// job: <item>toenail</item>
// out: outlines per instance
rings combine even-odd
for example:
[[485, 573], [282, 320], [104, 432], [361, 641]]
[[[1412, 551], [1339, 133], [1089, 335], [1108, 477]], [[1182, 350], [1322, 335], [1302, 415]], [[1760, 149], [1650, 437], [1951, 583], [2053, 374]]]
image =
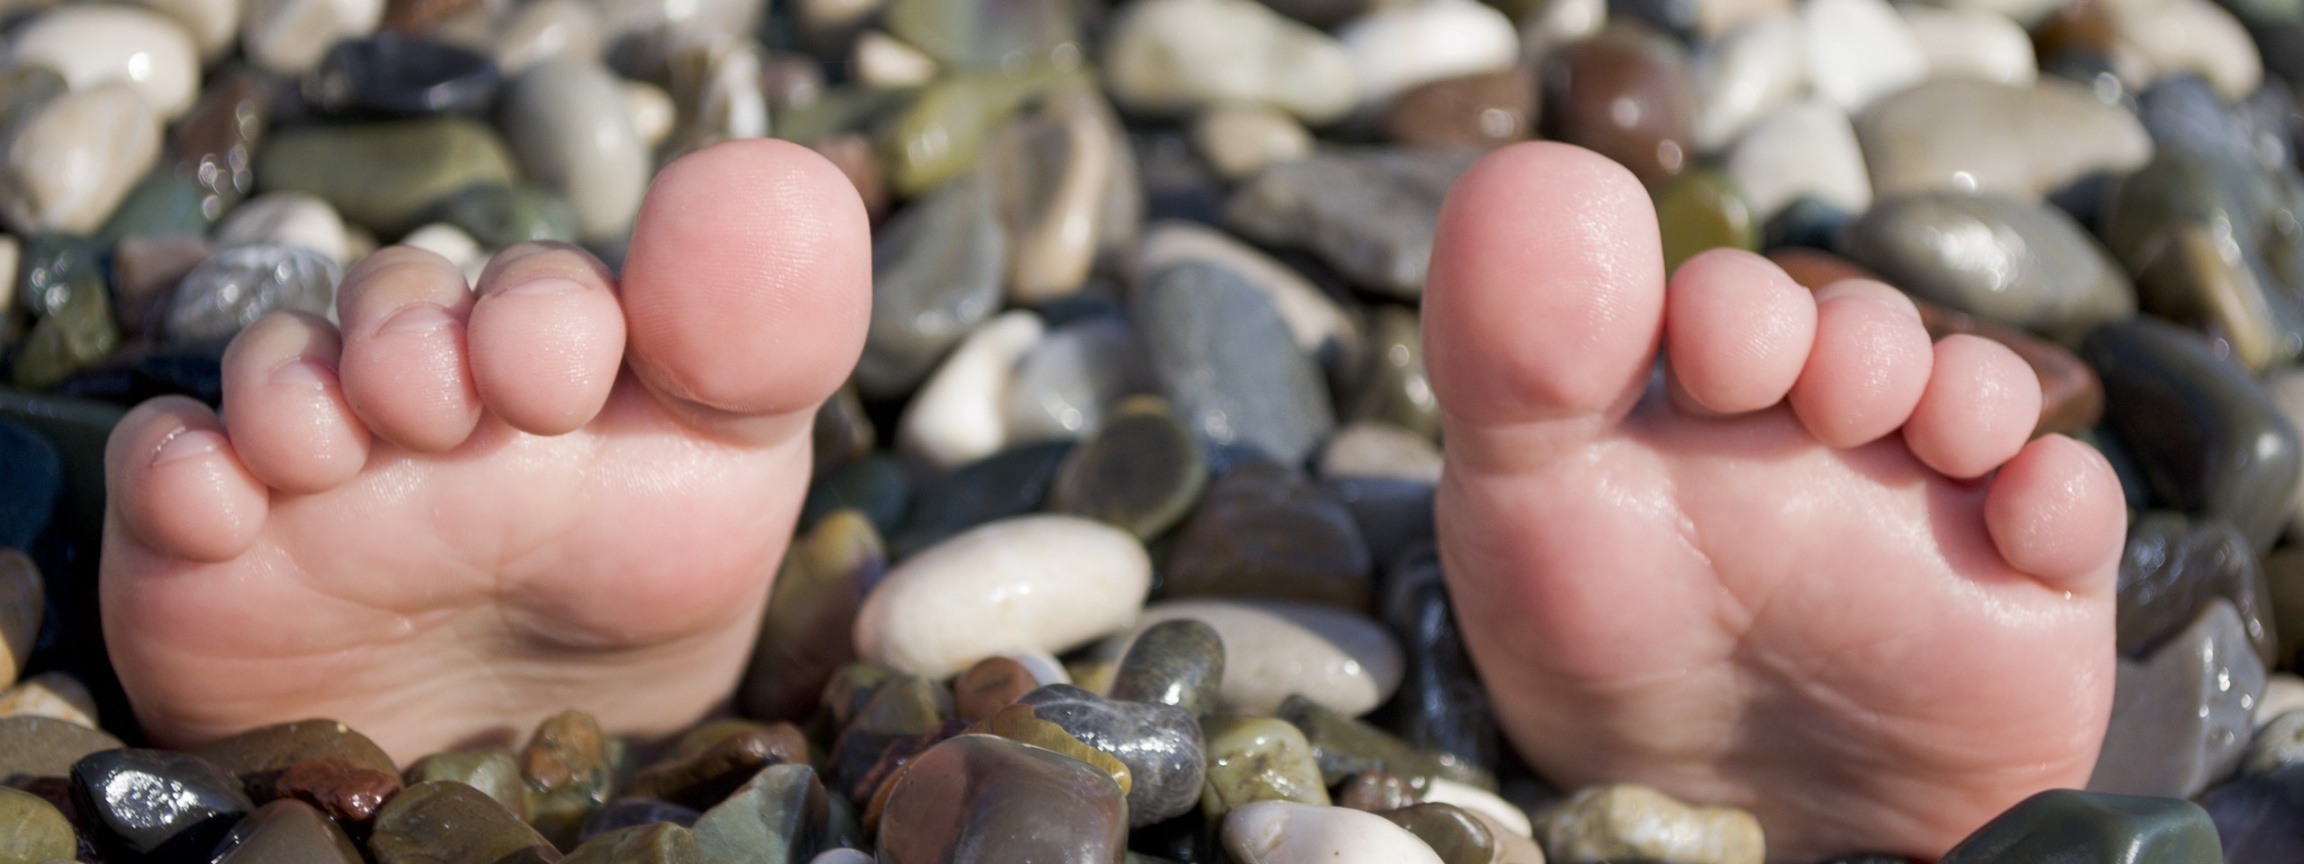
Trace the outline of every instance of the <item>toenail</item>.
[[409, 304], [395, 313], [377, 329], [378, 334], [431, 331], [453, 323], [457, 320], [441, 305], [425, 302]]
[[155, 467], [183, 459], [216, 452], [220, 447], [220, 437], [214, 433], [185, 427], [179, 427], [167, 435], [156, 448], [151, 464]]
[[583, 290], [582, 285], [572, 280], [559, 277], [540, 277], [499, 289], [493, 293], [500, 295], [546, 295], [572, 293]]
[[327, 384], [324, 367], [318, 362], [308, 358], [298, 357], [281, 363], [272, 370], [268, 380], [273, 384], [297, 389], [324, 390]]

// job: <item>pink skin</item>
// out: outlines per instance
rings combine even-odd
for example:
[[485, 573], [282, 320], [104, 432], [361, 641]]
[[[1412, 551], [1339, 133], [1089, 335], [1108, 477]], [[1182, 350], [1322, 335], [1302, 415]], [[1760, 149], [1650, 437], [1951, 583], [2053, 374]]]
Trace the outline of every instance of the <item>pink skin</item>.
[[[1566, 785], [1625, 779], [1759, 812], [1778, 861], [1869, 849], [1930, 857], [2032, 790], [2084, 783], [2110, 708], [2113, 569], [2124, 519], [2114, 479], [2094, 451], [2059, 437], [2025, 443], [2040, 395], [2024, 364], [1993, 343], [1956, 336], [1931, 348], [1908, 301], [1879, 284], [1838, 284], [1812, 297], [1759, 257], [1718, 251], [1688, 262], [1666, 290], [1653, 210], [1625, 170], [1577, 148], [1533, 143], [1497, 152], [1477, 166], [1446, 206], [1426, 300], [1427, 358], [1449, 422], [1439, 524], [1458, 611], [1510, 737], [1549, 777]], [[578, 251], [531, 245], [500, 255], [472, 295], [445, 261], [404, 248], [377, 253], [346, 278], [339, 330], [312, 316], [275, 315], [240, 336], [225, 360], [229, 426], [188, 400], [156, 400], [134, 411], [112, 438], [103, 603], [114, 660], [148, 730], [163, 743], [186, 744], [269, 722], [324, 715], [352, 723], [404, 761], [443, 748], [512, 737], [565, 706], [591, 710], [611, 729], [647, 735], [675, 730], [726, 703], [806, 484], [809, 414], [854, 365], [868, 314], [867, 224], [847, 180], [812, 153], [777, 142], [741, 142], [692, 155], [661, 174], [646, 203], [621, 286]], [[1667, 383], [1645, 399], [1659, 345], [1670, 342]]]
[[[1722, 249], [1689, 260], [1666, 286], [1653, 211], [1630, 173], [1584, 150], [1542, 142], [1501, 150], [1475, 166], [1446, 203], [1425, 298], [1426, 360], [1445, 413], [1447, 445], [1437, 524], [1459, 616], [1508, 736], [1544, 775], [1564, 785], [1639, 781], [1691, 800], [1749, 807], [1762, 819], [1772, 860], [1805, 862], [1868, 850], [1932, 859], [1990, 817], [2041, 788], [2084, 786], [2107, 723], [2113, 684], [2113, 588], [2124, 515], [2116, 481], [2100, 454], [2058, 435], [2025, 441], [2039, 407], [2038, 381], [2010, 351], [1986, 340], [1958, 336], [1931, 346], [1910, 301], [1880, 283], [1843, 282], [1810, 296], [1764, 258]], [[1667, 345], [1665, 385], [1651, 389], [1653, 362]]]

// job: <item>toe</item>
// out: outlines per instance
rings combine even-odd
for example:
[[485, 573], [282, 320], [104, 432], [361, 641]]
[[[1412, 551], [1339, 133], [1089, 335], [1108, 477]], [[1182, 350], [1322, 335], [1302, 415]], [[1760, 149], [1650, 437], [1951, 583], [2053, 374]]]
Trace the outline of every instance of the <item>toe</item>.
[[1813, 348], [1789, 394], [1789, 401], [1806, 428], [1824, 444], [1841, 448], [1853, 447], [1881, 438], [1904, 424], [1920, 400], [1929, 380], [1933, 356], [1931, 343], [1913, 302], [1890, 286], [1867, 280], [1851, 280], [1834, 284], [1816, 293], [1817, 321]]
[[1922, 398], [1904, 427], [1905, 441], [1916, 456], [1943, 475], [1965, 479], [1980, 477], [2019, 453], [2040, 416], [2041, 391], [2038, 379], [2029, 366], [2008, 347], [1981, 337], [1956, 333], [1935, 345], [1931, 373]]
[[468, 349], [475, 387], [487, 410], [517, 429], [539, 435], [558, 435], [581, 427], [597, 415], [614, 385], [625, 344], [624, 319], [604, 266], [586, 251], [563, 244], [526, 244], [500, 253], [481, 276], [468, 326]]
[[366, 462], [370, 435], [351, 410], [338, 376], [342, 344], [337, 328], [317, 316], [297, 311], [268, 315], [237, 336], [223, 358], [224, 405], [228, 406], [232, 443], [246, 468], [266, 485], [288, 492], [310, 494], [333, 488], [354, 477]]
[[637, 218], [621, 284], [633, 370], [675, 413], [739, 436], [801, 420], [839, 387], [859, 356], [870, 313], [869, 235], [864, 210], [853, 186], [837, 168], [807, 148], [771, 139], [729, 141], [686, 156], [658, 173]]
[[461, 444], [476, 426], [481, 410], [466, 351], [465, 330], [474, 301], [460, 270], [440, 255], [402, 245], [381, 250], [367, 257], [345, 277], [338, 301], [345, 344], [340, 375], [350, 407], [374, 433], [409, 450], [443, 453]]
[[[1656, 217], [1643, 187], [1625, 168], [1586, 149], [1535, 141], [1502, 149], [1477, 162], [1452, 188], [1440, 217], [1422, 306], [1427, 368], [1446, 416], [1453, 457], [1543, 457], [1544, 451], [1586, 440], [1629, 412], [1649, 377], [1661, 327], [1664, 275]], [[1534, 439], [1511, 431], [1538, 431]]]
[[1816, 335], [1817, 313], [1815, 299], [1774, 264], [1757, 255], [1731, 248], [1705, 252], [1684, 263], [1673, 275], [1666, 295], [1665, 338], [1672, 374], [1680, 392], [1704, 409], [1721, 414], [1761, 410], [1782, 401], [1798, 378], [1810, 354]]
[[2090, 447], [2060, 435], [2048, 435], [2030, 443], [2003, 466], [1993, 480], [1985, 500], [1985, 523], [2001, 555], [2014, 567], [2053, 585], [2076, 591], [2107, 592], [2113, 589], [2126, 519], [2124, 502], [2116, 476], [2102, 455]]
[[230, 561], [250, 548], [261, 531], [268, 513], [268, 491], [244, 465], [214, 413], [194, 400], [172, 396], [151, 400], [130, 411], [115, 428], [108, 442], [105, 465], [111, 521], [131, 537], [158, 553], [207, 562]]

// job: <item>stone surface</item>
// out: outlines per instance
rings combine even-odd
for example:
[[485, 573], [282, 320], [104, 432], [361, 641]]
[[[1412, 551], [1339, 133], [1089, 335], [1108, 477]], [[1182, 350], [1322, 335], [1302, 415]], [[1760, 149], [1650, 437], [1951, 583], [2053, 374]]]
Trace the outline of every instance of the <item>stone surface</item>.
[[1978, 829], [1946, 854], [1940, 864], [1998, 864], [2058, 858], [2085, 861], [2185, 864], [2217, 864], [2224, 860], [2212, 820], [2198, 806], [2189, 802], [2065, 790], [2048, 790], [2030, 797]]
[[1074, 9], [1057, 0], [970, 0], [964, 3], [947, 0], [893, 0], [882, 14], [889, 31], [946, 64], [961, 68], [998, 69], [1037, 65], [1078, 63], [1082, 46]]
[[1139, 702], [1178, 707], [1194, 717], [1212, 712], [1218, 703], [1226, 657], [1221, 636], [1206, 623], [1188, 619], [1176, 619], [1152, 625], [1137, 637], [1117, 666], [1107, 696], [1118, 701]]
[[1281, 705], [1276, 714], [1301, 730], [1311, 747], [1325, 783], [1333, 787], [1362, 772], [1379, 771], [1402, 776], [1421, 789], [1443, 774], [1453, 774], [1493, 785], [1493, 778], [1478, 770], [1416, 750], [1386, 731], [1337, 713], [1301, 696], [1291, 695]]
[[1494, 771], [1503, 753], [1487, 692], [1480, 682], [1453, 614], [1438, 554], [1428, 547], [1396, 559], [1386, 575], [1380, 618], [1402, 647], [1406, 663], [1401, 687], [1382, 715], [1383, 724], [1419, 750], [1443, 754], [1480, 770]]
[[23, 272], [14, 293], [20, 313], [37, 319], [14, 356], [11, 377], [18, 386], [37, 388], [52, 386], [110, 353], [119, 339], [98, 258], [98, 245], [66, 234], [32, 238], [25, 244]]
[[53, 860], [71, 860], [77, 852], [77, 841], [74, 826], [57, 808], [41, 797], [0, 785], [0, 860], [30, 864]]
[[1016, 364], [1046, 330], [1041, 319], [1030, 310], [1010, 310], [974, 330], [948, 355], [906, 406], [897, 428], [898, 451], [934, 472], [947, 471], [999, 452], [1010, 441], [1005, 424], [1007, 387]]
[[521, 776], [529, 788], [533, 805], [526, 821], [559, 848], [572, 847], [582, 826], [606, 801], [616, 778], [617, 746], [587, 712], [569, 710], [545, 719], [538, 725], [518, 755]]
[[[472, 120], [452, 117], [367, 124], [300, 127], [273, 132], [256, 162], [257, 187], [270, 191], [303, 191], [327, 200], [346, 218], [381, 234], [396, 235], [419, 225], [428, 209], [474, 183], [508, 183], [515, 173], [510, 152], [492, 130]], [[345, 165], [359, 165], [361, 170], [345, 170]]]
[[381, 21], [385, 0], [249, 0], [242, 20], [241, 39], [246, 57], [268, 71], [285, 75], [299, 74], [315, 67], [329, 47], [341, 39], [363, 36], [373, 32]]
[[402, 788], [402, 781], [396, 773], [378, 768], [358, 765], [341, 756], [300, 760], [281, 773], [274, 783], [274, 790], [281, 798], [297, 800], [310, 805], [338, 824], [366, 828], [385, 802]]
[[255, 809], [236, 777], [216, 764], [189, 754], [151, 749], [118, 749], [89, 754], [71, 766], [71, 794], [75, 810], [107, 859], [137, 861], [186, 859], [206, 855], [239, 819]]
[[1911, 294], [1990, 320], [2075, 341], [2101, 323], [2134, 315], [2135, 295], [2119, 267], [2076, 222], [2059, 210], [2004, 197], [1946, 192], [1910, 195], [1885, 201], [1848, 226], [1840, 243], [1848, 256]]
[[1200, 799], [1206, 765], [1200, 725], [1191, 712], [1171, 705], [1111, 700], [1070, 685], [1056, 684], [1037, 689], [1018, 699], [1018, 705], [1029, 706], [1040, 719], [1056, 724], [1085, 744], [1114, 757], [1126, 766], [1130, 782], [1125, 790], [1129, 825], [1139, 827], [1172, 818], [1191, 810]]
[[905, 394], [924, 379], [945, 352], [998, 310], [1009, 245], [997, 219], [991, 190], [982, 178], [970, 176], [953, 181], [904, 210], [873, 236], [873, 309], [864, 352], [854, 376], [865, 397], [884, 398]]
[[233, 0], [138, 0], [137, 4], [167, 16], [183, 29], [197, 47], [202, 63], [211, 64], [223, 58], [236, 41], [243, 5]]
[[320, 811], [301, 801], [281, 800], [257, 808], [233, 827], [218, 845], [211, 860], [216, 864], [285, 864], [289, 862], [310, 862], [314, 864], [362, 864], [363, 858], [359, 849], [338, 825]]
[[2256, 90], [2263, 79], [2263, 61], [2256, 44], [2232, 13], [2215, 3], [2204, 0], [2121, 0], [2102, 4], [2115, 34], [2140, 64], [2146, 81], [2189, 72], [2206, 78], [2226, 100], [2240, 100]]
[[18, 785], [36, 778], [66, 778], [78, 760], [92, 753], [124, 747], [118, 738], [100, 730], [48, 717], [26, 716], [0, 719], [0, 783]]
[[1094, 435], [1066, 456], [1050, 489], [1049, 510], [1110, 523], [1146, 540], [1157, 536], [1173, 526], [1195, 505], [1207, 483], [1207, 462], [1197, 438], [1164, 399], [1139, 395], [1115, 407]]
[[1348, 610], [1367, 611], [1372, 597], [1372, 561], [1349, 513], [1299, 474], [1276, 463], [1258, 460], [1239, 463], [1218, 477], [1191, 518], [1179, 530], [1163, 571], [1163, 598], [1206, 596], [1259, 597], [1327, 604]]
[[989, 657], [976, 663], [963, 672], [954, 682], [955, 716], [964, 723], [974, 723], [988, 718], [1017, 699], [1039, 687], [1040, 683], [1028, 668], [1016, 660], [1006, 657]]
[[1344, 808], [1317, 806], [1285, 801], [1254, 802], [1231, 811], [1223, 823], [1224, 848], [1241, 864], [1315, 864], [1322, 861], [1337, 864], [1375, 864], [1382, 861], [1403, 864], [1440, 864], [1444, 859], [1415, 834], [1381, 816]]
[[807, 861], [826, 848], [837, 845], [855, 845], [860, 838], [844, 807], [836, 804], [812, 769], [804, 763], [769, 765], [721, 803], [706, 811], [693, 828], [701, 860], [750, 864], [783, 864]]
[[422, 864], [452, 861], [483, 861], [501, 864], [544, 864], [560, 859], [552, 845], [511, 811], [475, 787], [452, 781], [436, 781], [413, 784], [392, 799], [378, 815], [375, 828], [365, 846], [375, 864]]
[[1384, 104], [1416, 86], [1455, 77], [1509, 69], [1518, 59], [1521, 41], [1510, 19], [1496, 9], [1473, 0], [1428, 0], [1417, 3], [1385, 5], [1338, 28], [1336, 35], [1350, 59], [1364, 104]]
[[1201, 798], [1202, 812], [1210, 819], [1222, 818], [1235, 809], [1260, 801], [1283, 801], [1326, 806], [1330, 800], [1311, 747], [1297, 727], [1272, 717], [1216, 714], [1202, 720], [1207, 764]]
[[1125, 532], [1080, 518], [1049, 515], [1003, 520], [966, 532], [898, 564], [866, 600], [857, 622], [856, 643], [862, 657], [919, 675], [948, 676], [983, 658], [1015, 651], [1062, 651], [1124, 627], [1139, 611], [1150, 581], [1150, 563], [1137, 539]]
[[1078, 73], [1058, 70], [1036, 70], [1017, 76], [994, 73], [971, 73], [949, 76], [930, 85], [884, 125], [879, 134], [881, 160], [897, 193], [907, 197], [920, 195], [964, 174], [977, 164], [984, 146], [1019, 107], [1049, 90], [1076, 82]]
[[1443, 777], [1433, 779], [1426, 790], [1423, 800], [1455, 806], [1477, 817], [1503, 840], [1506, 835], [1533, 839], [1533, 824], [1527, 813], [1518, 806], [1503, 799], [1500, 795], [1477, 786]]
[[503, 20], [490, 47], [498, 64], [507, 75], [517, 74], [542, 61], [562, 56], [597, 60], [602, 52], [603, 24], [595, 5], [577, 0], [539, 0], [518, 5]]
[[2027, 198], [2044, 195], [2097, 172], [2121, 173], [2141, 167], [2153, 154], [2151, 141], [2132, 113], [2097, 101], [2085, 86], [2049, 77], [2030, 87], [2014, 87], [1962, 76], [1926, 82], [1885, 99], [1854, 117], [1876, 195], [1885, 198], [1926, 191], [1978, 192]]
[[2102, 378], [2106, 392], [2105, 428], [2139, 469], [2155, 506], [2230, 520], [2259, 552], [2267, 548], [2285, 524], [2296, 497], [2299, 470], [2304, 468], [2295, 433], [2263, 390], [2244, 371], [2214, 356], [2212, 347], [2195, 334], [2151, 319], [2106, 324], [2090, 335], [2081, 353]]
[[1552, 137], [1592, 149], [1625, 165], [1652, 189], [1690, 167], [1695, 158], [1696, 89], [1686, 49], [1669, 37], [1640, 25], [1618, 21], [1591, 38], [1569, 46], [1547, 61], [1544, 122]]
[[1386, 304], [1371, 310], [1356, 370], [1350, 374], [1343, 398], [1345, 418], [1355, 421], [1387, 423], [1437, 440], [1442, 417], [1423, 360], [1422, 330], [1418, 315], [1409, 309]]
[[167, 343], [184, 346], [220, 345], [268, 312], [288, 310], [326, 314], [333, 308], [336, 286], [342, 275], [342, 268], [323, 253], [300, 246], [264, 244], [223, 249], [191, 270], [176, 287], [161, 317], [161, 330]]
[[[878, 859], [889, 864], [998, 862], [1052, 860], [1120, 864], [1126, 850], [1127, 808], [1117, 784], [1094, 768], [1060, 754], [990, 735], [962, 735], [938, 744], [912, 760], [889, 794], [879, 825]], [[1067, 818], [1051, 819], [1048, 814], [1061, 812]]]
[[[47, 598], [41, 573], [30, 557], [12, 548], [0, 548], [0, 687], [15, 681], [29, 659], [43, 622]], [[42, 466], [55, 472], [53, 452], [47, 454], [48, 467], [35, 462], [24, 465], [28, 489], [37, 489]], [[34, 517], [20, 520], [31, 525], [31, 530], [20, 533], [36, 534], [48, 519], [48, 513], [40, 512]], [[18, 468], [17, 460], [0, 457], [8, 467], [12, 483]], [[29, 434], [11, 426], [0, 428], [0, 435]], [[47, 480], [51, 500], [58, 479], [52, 475]], [[20, 519], [0, 517], [11, 528], [16, 528]], [[17, 517], [17, 513], [9, 512], [5, 517]]]
[[1761, 826], [1749, 812], [1727, 807], [1692, 807], [1645, 786], [1631, 784], [1586, 787], [1542, 815], [1536, 830], [1549, 860], [1561, 864], [1591, 864], [1613, 860], [1665, 860], [1695, 864], [1759, 864], [1766, 859]]
[[1036, 304], [1076, 293], [1089, 275], [1103, 211], [1101, 205], [1120, 157], [1119, 121], [1102, 97], [1087, 86], [1068, 86], [1051, 93], [1038, 111], [1009, 125], [986, 153], [1010, 243], [1007, 295], [1013, 303]]
[[1301, 161], [1273, 166], [1239, 188], [1225, 204], [1225, 223], [1248, 238], [1271, 245], [1306, 248], [1358, 286], [1401, 298], [1420, 297], [1441, 201], [1450, 185], [1471, 163], [1473, 155], [1459, 152], [1376, 150], [1320, 153]]
[[2004, 15], [1981, 9], [1907, 5], [1896, 8], [1927, 59], [1930, 77], [1971, 77], [2019, 87], [2033, 85], [2038, 73], [2032, 39], [2021, 26]]
[[520, 774], [519, 758], [506, 746], [428, 755], [410, 766], [405, 777], [408, 787], [438, 780], [474, 787], [524, 821], [534, 809], [533, 794]]
[[[2297, 302], [2297, 286], [2304, 286], [2304, 259], [2297, 255], [2301, 238], [2293, 228], [2302, 189], [2280, 172], [2265, 169], [2252, 155], [2204, 151], [2169, 134], [2172, 144], [2120, 183], [2102, 214], [2105, 241], [2136, 275], [2145, 310], [2211, 334], [2230, 345], [2232, 353], [2253, 370], [2294, 357], [2304, 346], [2304, 305]], [[2155, 88], [2154, 106], [2165, 108], [2172, 99], [2159, 98], [2178, 88]]]
[[1892, 6], [1883, 0], [1811, 0], [1801, 5], [1801, 17], [1807, 33], [1806, 56], [1810, 77], [1819, 95], [1846, 110], [1856, 111], [1919, 82], [1928, 75], [1929, 63], [1923, 47]]
[[1496, 71], [1435, 80], [1404, 91], [1392, 101], [1384, 120], [1385, 135], [1395, 143], [1417, 148], [1492, 148], [1530, 137], [1539, 121], [1539, 91], [1534, 70], [1520, 65]]
[[1353, 477], [1397, 479], [1430, 483], [1437, 482], [1443, 466], [1440, 450], [1427, 438], [1392, 424], [1360, 421], [1343, 427], [1326, 443], [1318, 460], [1317, 472], [1323, 479]]
[[911, 502], [912, 490], [898, 461], [886, 453], [875, 454], [814, 478], [808, 496], [804, 502], [799, 524], [804, 530], [839, 509], [852, 509], [865, 516], [882, 535], [899, 529]]
[[0, 159], [0, 215], [13, 230], [29, 233], [56, 231], [88, 233], [97, 229], [160, 155], [161, 120], [134, 88], [119, 82], [56, 96], [11, 123]]
[[603, 66], [572, 59], [557, 59], [538, 64], [511, 81], [499, 102], [503, 127], [527, 177], [562, 195], [575, 210], [581, 237], [595, 242], [616, 238], [628, 230], [647, 185], [652, 166], [649, 151], [622, 105], [621, 90], [616, 77]]
[[2272, 596], [2256, 554], [2244, 536], [2228, 523], [2213, 519], [2191, 520], [2175, 513], [2143, 513], [2133, 518], [2119, 572], [2117, 626], [2120, 652], [2130, 659], [2142, 659], [2189, 624], [2211, 599], [2220, 598], [2231, 603], [2259, 660], [2269, 669], [2278, 661]]
[[1120, 316], [1098, 314], [1052, 326], [1018, 361], [1008, 388], [1004, 418], [1009, 438], [1015, 443], [1092, 437], [1102, 429], [1107, 415], [1125, 396], [1151, 387], [1134, 332]]
[[702, 814], [694, 809], [658, 801], [633, 798], [618, 798], [599, 810], [586, 825], [580, 837], [586, 844], [598, 837], [627, 828], [659, 824], [672, 824], [685, 828], [693, 826]]
[[1729, 152], [1725, 169], [1757, 221], [1773, 219], [1796, 201], [1806, 197], [1851, 213], [1862, 213], [1873, 205], [1873, 193], [1862, 150], [1844, 112], [1827, 102], [1811, 100], [1786, 105], [1762, 118]]
[[1266, 103], [1280, 108], [1317, 125], [1341, 118], [1357, 104], [1361, 91], [1350, 53], [1327, 34], [1287, 19], [1251, 0], [1147, 0], [1126, 5], [1107, 25], [1103, 61], [1108, 84], [1119, 104], [1136, 112], [1176, 113], [1228, 102]]
[[708, 723], [684, 736], [672, 753], [634, 775], [617, 790], [620, 796], [648, 798], [700, 810], [719, 804], [771, 764], [809, 764], [809, 747], [803, 734], [790, 723], [762, 724], [750, 721], [731, 719]]
[[1209, 262], [1187, 261], [1167, 267], [1138, 284], [1132, 312], [1159, 387], [1198, 436], [1215, 445], [1247, 444], [1285, 462], [1300, 461], [1334, 424], [1316, 367], [1292, 343], [1269, 338], [1284, 326], [1267, 295], [1239, 274]]
[[1716, 153], [1734, 142], [1753, 124], [1800, 97], [1808, 84], [1804, 29], [1799, 19], [1788, 14], [1758, 19], [1700, 47], [1693, 60], [1698, 91], [1694, 137], [1699, 150]]
[[396, 773], [397, 767], [381, 748], [349, 726], [331, 720], [313, 719], [261, 727], [201, 745], [189, 751], [236, 774], [254, 798], [269, 800], [278, 796], [273, 786], [282, 773], [297, 763], [308, 759], [340, 758], [358, 767]]
[[2257, 776], [2244, 777], [2211, 789], [2200, 797], [2199, 803], [2214, 822], [2226, 864], [2270, 864], [2304, 858], [2304, 767], [2291, 766]]
[[115, 5], [71, 5], [48, 10], [13, 28], [4, 49], [6, 64], [40, 65], [61, 73], [72, 91], [84, 91], [117, 82], [131, 87], [163, 121], [172, 121], [189, 110], [200, 88], [200, 53], [190, 33], [169, 16], [133, 6]]
[[2141, 662], [2121, 661], [2111, 727], [2089, 784], [2089, 790], [2119, 794], [2190, 797], [2229, 773], [2245, 753], [2252, 729], [2250, 718], [2265, 681], [2265, 669], [2248, 644], [2245, 629], [2227, 601], [2211, 600], [2188, 627]]
[[1715, 248], [1757, 250], [1761, 240], [1761, 225], [1732, 180], [1718, 171], [1697, 168], [1676, 178], [1657, 191], [1655, 203], [1668, 272], [1698, 253]]
[[1429, 803], [1376, 814], [1407, 830], [1431, 848], [1445, 864], [1489, 864], [1498, 854], [1497, 841], [1485, 824], [1467, 811], [1449, 804]]
[[340, 266], [348, 263], [349, 243], [343, 221], [327, 203], [311, 195], [293, 192], [282, 192], [259, 196], [234, 208], [215, 228], [211, 240], [218, 248], [273, 243], [297, 246], [319, 253]]
[[[971, 725], [963, 732], [988, 734], [1058, 753], [1088, 765], [1109, 776], [1127, 797], [1133, 790], [1132, 773], [1128, 766], [1110, 753], [1087, 744], [1064, 727], [1038, 717], [1034, 706], [1029, 704], [1009, 704], [988, 717]], [[874, 814], [868, 810], [867, 819]]]
[[1361, 353], [1361, 326], [1340, 305], [1294, 269], [1217, 229], [1192, 222], [1172, 220], [1149, 224], [1131, 262], [1129, 278], [1135, 285], [1172, 264], [1193, 260], [1207, 261], [1233, 271], [1266, 293], [1300, 350], [1331, 369], [1344, 366]]
[[1146, 608], [1129, 632], [1107, 641], [1098, 648], [1098, 656], [1122, 658], [1137, 636], [1155, 623], [1177, 619], [1197, 619], [1215, 628], [1226, 649], [1226, 670], [1217, 705], [1220, 710], [1256, 714], [1272, 714], [1290, 694], [1300, 694], [1341, 713], [1358, 716], [1378, 706], [1398, 688], [1404, 663], [1398, 645], [1380, 626], [1358, 615], [1330, 607], [1271, 601], [1187, 600], [1165, 602]]
[[1234, 180], [1250, 177], [1269, 165], [1300, 160], [1309, 155], [1315, 146], [1312, 136], [1297, 119], [1276, 108], [1257, 103], [1223, 103], [1202, 112], [1191, 126], [1192, 141], [1209, 164], [1221, 176]]
[[878, 533], [861, 513], [843, 510], [826, 517], [792, 543], [777, 574], [760, 632], [737, 699], [747, 716], [776, 720], [804, 720], [816, 707], [818, 697], [836, 669], [856, 658], [852, 628], [866, 592], [885, 572], [888, 558]]
[[2243, 777], [2270, 773], [2304, 761], [2304, 711], [2292, 710], [2277, 712], [2277, 716], [2267, 718], [2266, 714], [2273, 714], [2268, 705], [2260, 701], [2256, 715], [2256, 729], [2240, 764], [2239, 775]]
[[910, 513], [892, 540], [892, 554], [901, 560], [960, 533], [993, 521], [1040, 511], [1050, 487], [1073, 444], [1064, 440], [1019, 446], [967, 464], [920, 488], [914, 496]]
[[486, 108], [504, 77], [493, 60], [481, 53], [442, 41], [387, 34], [372, 38], [347, 40], [334, 44], [303, 82], [305, 102], [330, 113], [417, 116], [439, 113], [474, 113]]
[[700, 864], [705, 860], [696, 836], [685, 827], [667, 823], [653, 823], [622, 828], [588, 840], [562, 859], [562, 864]]

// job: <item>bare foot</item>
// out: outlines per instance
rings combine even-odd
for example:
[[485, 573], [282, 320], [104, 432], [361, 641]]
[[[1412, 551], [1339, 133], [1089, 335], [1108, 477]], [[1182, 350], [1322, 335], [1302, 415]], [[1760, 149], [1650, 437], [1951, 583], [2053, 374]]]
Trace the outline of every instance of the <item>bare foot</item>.
[[[1812, 296], [1761, 257], [1717, 251], [1688, 262], [1666, 288], [1654, 214], [1638, 181], [1612, 162], [1575, 148], [1541, 142], [1496, 152], [1462, 178], [1444, 210], [1425, 301], [1427, 361], [1446, 417], [1447, 456], [1437, 523], [1456, 607], [1509, 737], [1542, 773], [1563, 784], [1640, 781], [1692, 800], [1750, 807], [1763, 821], [1773, 861], [1811, 862], [1841, 853], [1884, 851], [1932, 859], [1993, 815], [2041, 788], [2084, 786], [2106, 727], [2113, 687], [2114, 577], [2125, 517], [2116, 479], [2093, 449], [2056, 435], [2026, 443], [2039, 406], [2037, 381], [2022, 361], [1998, 344], [1959, 335], [1931, 346], [1910, 301], [1879, 283], [1842, 282]], [[1668, 346], [1668, 375], [1652, 374], [1660, 343]]]
[[162, 743], [182, 745], [281, 720], [328, 716], [354, 725], [403, 761], [447, 747], [521, 735], [543, 717], [571, 706], [592, 712], [610, 729], [643, 734], [676, 731], [724, 702], [740, 672], [808, 477], [812, 409], [838, 387], [859, 354], [869, 312], [868, 236], [863, 209], [847, 179], [818, 156], [780, 141], [724, 143], [681, 160], [658, 175], [641, 212], [620, 286], [583, 251], [533, 244], [499, 254], [473, 292], [447, 260], [410, 248], [383, 249], [352, 270], [339, 293], [340, 329], [312, 316], [279, 314], [257, 322], [225, 355], [225, 421], [189, 399], [157, 399], [135, 409], [110, 438], [102, 606], [112, 657], [146, 730]]

